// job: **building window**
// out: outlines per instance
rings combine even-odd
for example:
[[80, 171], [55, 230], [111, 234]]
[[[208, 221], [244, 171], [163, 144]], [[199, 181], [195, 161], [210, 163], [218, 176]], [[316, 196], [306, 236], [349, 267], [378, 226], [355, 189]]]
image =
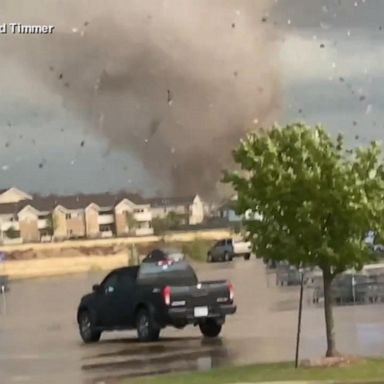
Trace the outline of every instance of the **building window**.
[[65, 216], [67, 220], [71, 219], [71, 214], [69, 213], [68, 212]]

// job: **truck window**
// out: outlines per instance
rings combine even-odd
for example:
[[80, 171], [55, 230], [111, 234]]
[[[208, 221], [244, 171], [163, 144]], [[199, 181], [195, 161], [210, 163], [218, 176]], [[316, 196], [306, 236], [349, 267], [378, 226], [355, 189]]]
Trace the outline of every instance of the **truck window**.
[[121, 271], [119, 274], [119, 281], [118, 279], [119, 289], [120, 289], [124, 291], [131, 291], [134, 287], [135, 285], [138, 272], [138, 267], [133, 267], [126, 270]]
[[137, 280], [139, 284], [148, 285], [156, 284], [161, 285], [171, 285], [175, 286], [194, 285], [198, 282], [196, 275], [194, 271], [187, 263], [181, 262], [172, 263], [163, 265], [159, 265], [159, 263], [143, 263], [140, 268]]

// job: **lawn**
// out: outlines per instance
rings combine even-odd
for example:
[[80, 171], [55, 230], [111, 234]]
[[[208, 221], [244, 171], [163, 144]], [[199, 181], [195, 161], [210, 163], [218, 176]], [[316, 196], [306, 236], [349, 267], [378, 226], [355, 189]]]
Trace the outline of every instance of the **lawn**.
[[384, 360], [374, 359], [364, 360], [347, 367], [315, 368], [303, 368], [295, 369], [292, 363], [283, 363], [261, 364], [239, 367], [215, 369], [210, 371], [204, 372], [164, 375], [122, 380], [119, 384], [204, 384], [221, 384], [241, 382], [276, 381], [299, 380], [321, 380], [352, 381], [363, 383], [366, 381], [382, 381], [384, 384]]

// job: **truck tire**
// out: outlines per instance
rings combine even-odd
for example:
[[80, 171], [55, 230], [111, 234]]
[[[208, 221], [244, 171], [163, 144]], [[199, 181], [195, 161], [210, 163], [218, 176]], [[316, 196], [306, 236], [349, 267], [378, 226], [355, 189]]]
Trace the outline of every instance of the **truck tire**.
[[159, 338], [160, 330], [159, 328], [155, 326], [154, 322], [150, 313], [147, 309], [144, 308], [139, 310], [136, 317], [136, 327], [139, 341], [144, 342], [156, 341]]
[[225, 262], [229, 262], [232, 261], [232, 256], [227, 252], [225, 252], [223, 258]]
[[78, 321], [80, 335], [84, 343], [93, 343], [99, 341], [101, 336], [101, 331], [98, 331], [94, 329], [93, 320], [91, 315], [89, 311], [88, 310], [84, 310], [79, 314]]
[[218, 336], [220, 334], [222, 327], [221, 325], [217, 323], [214, 319], [207, 319], [203, 322], [199, 323], [199, 326], [200, 330], [204, 337], [210, 338], [214, 338]]
[[250, 260], [251, 255], [252, 254], [248, 253], [244, 255], [244, 260], [248, 260], [246, 261]]
[[208, 263], [212, 263], [214, 261], [212, 257], [212, 254], [209, 252], [208, 251], [207, 257], [207, 261]]

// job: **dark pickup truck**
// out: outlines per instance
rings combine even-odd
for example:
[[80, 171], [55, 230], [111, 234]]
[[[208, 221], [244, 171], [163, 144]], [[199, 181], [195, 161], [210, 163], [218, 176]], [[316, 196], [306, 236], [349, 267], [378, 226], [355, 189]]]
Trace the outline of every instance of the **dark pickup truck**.
[[218, 336], [225, 321], [225, 317], [236, 312], [236, 307], [234, 303], [234, 291], [231, 283], [224, 280], [216, 281], [199, 282], [194, 271], [190, 265], [183, 261], [162, 260], [152, 263], [144, 263], [139, 266], [119, 268], [109, 273], [100, 285], [93, 286], [93, 292], [83, 297], [78, 307], [77, 318], [80, 334], [85, 343], [95, 342], [99, 340], [102, 332], [118, 330], [136, 329], [139, 341], [153, 341], [158, 339], [161, 329], [167, 326], [172, 326], [181, 329], [190, 324], [199, 327], [203, 335], [207, 337], [214, 337]]

